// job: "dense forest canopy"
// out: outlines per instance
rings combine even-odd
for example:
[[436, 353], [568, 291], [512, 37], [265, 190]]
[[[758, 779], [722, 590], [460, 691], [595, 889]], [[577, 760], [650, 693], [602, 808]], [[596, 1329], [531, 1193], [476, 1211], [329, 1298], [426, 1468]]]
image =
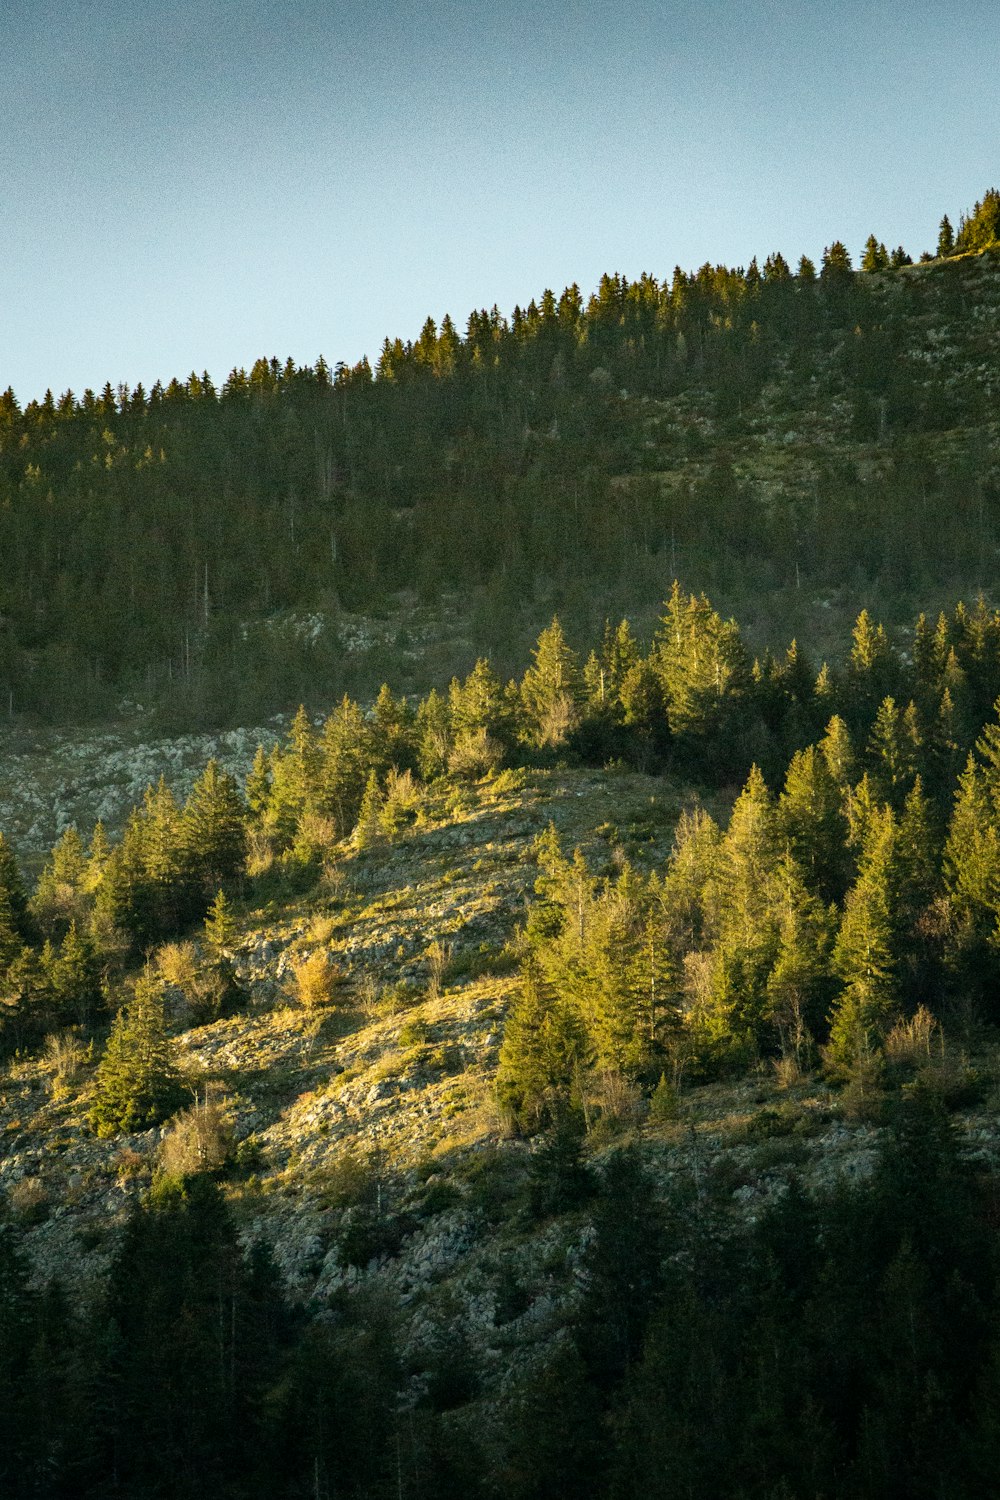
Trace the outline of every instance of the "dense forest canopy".
[[778, 252], [743, 269], [708, 265], [664, 280], [607, 275], [587, 300], [575, 284], [502, 316], [496, 308], [472, 312], [464, 329], [428, 318], [416, 341], [386, 340], [375, 368], [260, 360], [215, 388], [206, 373], [153, 386], [51, 395], [21, 408], [10, 390], [0, 400], [0, 687], [10, 708], [61, 718], [113, 711], [124, 693], [200, 718], [251, 716], [338, 690], [373, 690], [385, 670], [348, 659], [336, 627], [340, 611], [377, 612], [403, 590], [435, 606], [443, 594], [456, 595], [476, 653], [510, 669], [553, 607], [589, 631], [608, 613], [649, 611], [672, 575], [738, 604], [774, 592], [877, 586], [884, 599], [988, 586], [998, 543], [995, 389], [997, 192], [990, 191], [955, 231], [943, 221], [938, 260], [921, 266], [870, 237], [859, 273], [841, 242], [830, 245], [818, 270], [804, 256], [794, 270]]

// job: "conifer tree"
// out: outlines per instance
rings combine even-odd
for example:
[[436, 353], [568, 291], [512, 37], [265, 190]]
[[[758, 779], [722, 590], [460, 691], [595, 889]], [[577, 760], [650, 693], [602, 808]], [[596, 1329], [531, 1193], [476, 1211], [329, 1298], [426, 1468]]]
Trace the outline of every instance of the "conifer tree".
[[897, 659], [883, 625], [874, 623], [866, 609], [862, 609], [856, 621], [848, 663], [847, 690], [849, 707], [855, 723], [867, 727], [879, 703], [894, 691], [897, 672]]
[[[778, 803], [778, 820], [781, 831], [802, 870], [809, 887], [828, 901], [839, 899], [843, 894], [847, 876], [846, 843], [848, 832], [841, 790], [821, 747], [809, 746], [793, 755], [786, 774], [785, 786]], [[830, 747], [834, 762], [843, 764], [847, 757], [842, 749], [835, 751]]]
[[145, 1129], [160, 1122], [183, 1103], [188, 1094], [180, 1081], [165, 1023], [163, 997], [154, 981], [146, 975], [137, 979], [131, 1000], [119, 1010], [97, 1071], [94, 1102], [90, 1114], [91, 1125], [100, 1136]]
[[868, 752], [874, 782], [879, 794], [898, 812], [913, 782], [917, 769], [916, 757], [919, 739], [919, 728], [915, 721], [915, 708], [911, 703], [902, 715], [893, 697], [887, 696], [880, 705], [869, 737]]
[[844, 912], [833, 953], [833, 964], [843, 986], [831, 1019], [831, 1053], [838, 1064], [845, 1066], [863, 1062], [879, 1051], [881, 1043], [897, 1015], [900, 1003], [898, 933], [896, 893], [897, 825], [890, 808], [874, 812], [866, 832], [857, 879], [846, 898]]
[[612, 633], [610, 624], [606, 622], [601, 657], [611, 695], [616, 695], [625, 679], [641, 659], [641, 653], [628, 619], [622, 619]]
[[580, 701], [583, 686], [576, 655], [569, 647], [557, 616], [541, 634], [533, 651], [533, 663], [525, 673], [520, 686], [520, 697], [531, 742], [540, 748], [554, 748], [565, 743], [580, 721]]
[[627, 743], [632, 761], [640, 769], [651, 769], [667, 752], [669, 744], [669, 728], [662, 686], [654, 665], [650, 660], [641, 659], [626, 672], [617, 691], [620, 716], [627, 733]]
[[832, 913], [808, 889], [796, 860], [787, 852], [782, 855], [772, 881], [772, 901], [777, 921], [777, 944], [773, 964], [767, 978], [767, 1016], [778, 1035], [783, 1056], [793, 1056], [801, 1067], [823, 1020], [830, 997], [830, 954], [834, 924]]
[[[287, 745], [274, 747], [270, 759], [270, 787], [266, 797], [265, 829], [271, 834], [279, 851], [287, 849], [293, 841], [300, 820], [306, 808], [316, 797], [321, 755], [315, 732], [304, 707], [300, 704], [289, 730]], [[259, 780], [254, 787], [254, 797], [263, 793], [263, 785]]]
[[76, 826], [70, 824], [54, 847], [39, 878], [30, 903], [31, 910], [43, 930], [50, 936], [61, 935], [71, 921], [83, 918], [86, 906], [84, 892], [87, 869], [86, 854]]
[[429, 781], [441, 775], [446, 771], [452, 743], [448, 705], [438, 692], [434, 689], [418, 704], [415, 727], [417, 763], [421, 776]]
[[92, 896], [99, 884], [106, 864], [111, 854], [111, 846], [102, 822], [98, 821], [94, 828], [87, 854], [87, 861], [83, 881], [83, 889]]
[[948, 257], [953, 254], [955, 242], [954, 231], [949, 218], [945, 214], [940, 223], [936, 254], [940, 258]]
[[484, 774], [498, 769], [503, 762], [511, 737], [511, 718], [508, 700], [500, 682], [487, 660], [480, 658], [463, 683], [453, 678], [449, 688], [448, 713], [453, 743], [449, 752], [448, 764], [451, 769], [470, 774]]
[[25, 946], [19, 930], [14, 904], [6, 885], [0, 882], [0, 974], [19, 955]]
[[884, 243], [880, 243], [872, 233], [868, 238], [865, 244], [861, 265], [862, 272], [874, 272], [887, 269], [889, 265], [889, 256]]
[[851, 257], [845, 245], [841, 241], [837, 240], [824, 249], [821, 265], [821, 279], [825, 282], [833, 283], [849, 277], [852, 271]]
[[749, 661], [735, 621], [723, 622], [704, 596], [685, 596], [676, 581], [654, 644], [653, 660], [662, 685], [671, 731], [689, 743], [696, 737], [705, 752], [708, 736], [720, 737], [728, 706], [745, 691], [750, 675]]
[[374, 763], [382, 773], [390, 767], [400, 770], [415, 768], [413, 749], [413, 714], [404, 698], [395, 699], [387, 683], [382, 683], [372, 710], [373, 758]]
[[219, 888], [214, 899], [207, 912], [204, 925], [205, 939], [211, 950], [217, 955], [223, 955], [233, 944], [237, 934], [237, 925], [232, 913], [229, 901], [223, 889]]
[[766, 1010], [766, 981], [774, 962], [777, 944], [777, 928], [771, 890], [772, 870], [778, 854], [778, 830], [774, 803], [756, 765], [733, 809], [710, 886], [708, 898], [715, 938], [714, 1001], [720, 1011], [712, 1023], [721, 1039], [727, 1032], [740, 1043], [755, 1044]]
[[15, 933], [25, 941], [31, 936], [27, 898], [14, 852], [4, 834], [0, 831], [0, 900], [5, 903], [6, 919]]
[[270, 801], [271, 789], [271, 773], [270, 758], [264, 750], [263, 745], [258, 744], [251, 769], [246, 779], [244, 794], [249, 816], [259, 825], [263, 822]]
[[957, 987], [976, 997], [995, 990], [994, 949], [998, 939], [998, 915], [1000, 911], [1000, 831], [983, 770], [971, 755], [959, 783], [943, 855], [944, 882], [951, 919], [948, 947], [948, 962]]
[[704, 808], [697, 806], [691, 810], [683, 810], [676, 826], [673, 846], [659, 896], [664, 915], [664, 925], [667, 938], [675, 952], [682, 955], [700, 948], [707, 935], [706, 896], [719, 859], [719, 847], [722, 836], [718, 826]]
[[84, 1026], [89, 1024], [100, 999], [98, 971], [92, 944], [87, 934], [79, 930], [74, 919], [70, 924], [50, 962], [47, 966], [47, 975], [57, 1019], [62, 1022]]
[[845, 799], [853, 783], [856, 763], [851, 736], [846, 724], [839, 715], [834, 715], [830, 720], [824, 735], [819, 744], [819, 749], [836, 784]]
[[358, 848], [366, 848], [385, 839], [385, 829], [383, 819], [385, 807], [385, 797], [379, 782], [376, 771], [372, 769], [369, 774], [353, 835], [353, 841]]
[[246, 812], [234, 779], [212, 759], [194, 785], [183, 811], [182, 833], [187, 878], [193, 882], [201, 900], [206, 902], [210, 892], [242, 873], [246, 856]]
[[507, 1018], [497, 1078], [497, 1094], [502, 1105], [509, 1110], [521, 1129], [532, 1133], [548, 1121], [557, 1120], [568, 1108], [585, 1049], [582, 1028], [570, 1009], [557, 998], [536, 960], [529, 958], [523, 968], [520, 986]]
[[[625, 1077], [633, 1079], [649, 1072], [656, 1052], [672, 1020], [676, 987], [674, 966], [644, 880], [627, 864], [615, 882], [587, 903], [585, 920], [578, 925], [568, 919], [554, 955], [541, 960], [558, 995], [571, 1006], [586, 1031], [588, 1056], [595, 1069], [606, 1077]], [[585, 878], [579, 865], [572, 869], [573, 885], [567, 895]]]
[[374, 752], [372, 729], [359, 706], [345, 695], [341, 702], [325, 722], [322, 730], [320, 763], [317, 775], [316, 808], [322, 815], [331, 819], [338, 839], [347, 837], [355, 826]]

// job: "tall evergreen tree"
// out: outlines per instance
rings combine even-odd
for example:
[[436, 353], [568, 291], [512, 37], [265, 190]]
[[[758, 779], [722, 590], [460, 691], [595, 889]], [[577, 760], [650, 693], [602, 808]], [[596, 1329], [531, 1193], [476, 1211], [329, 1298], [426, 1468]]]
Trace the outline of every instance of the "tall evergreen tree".
[[90, 1114], [91, 1125], [100, 1136], [145, 1129], [160, 1122], [184, 1102], [187, 1092], [180, 1081], [165, 1024], [163, 998], [155, 982], [146, 975], [136, 982], [132, 999], [117, 1013], [103, 1056], [97, 1070], [95, 1095]]
[[848, 893], [832, 959], [843, 986], [831, 1019], [831, 1050], [836, 1061], [845, 1066], [864, 1062], [878, 1052], [883, 1040], [900, 1009], [898, 930], [896, 913], [897, 861], [897, 825], [890, 808], [875, 813], [866, 834], [856, 882]]
[[540, 747], [556, 747], [565, 743], [579, 722], [583, 684], [576, 655], [569, 647], [558, 618], [554, 618], [549, 627], [540, 635], [533, 653], [533, 663], [527, 670], [521, 683], [520, 694], [526, 721], [532, 741]]

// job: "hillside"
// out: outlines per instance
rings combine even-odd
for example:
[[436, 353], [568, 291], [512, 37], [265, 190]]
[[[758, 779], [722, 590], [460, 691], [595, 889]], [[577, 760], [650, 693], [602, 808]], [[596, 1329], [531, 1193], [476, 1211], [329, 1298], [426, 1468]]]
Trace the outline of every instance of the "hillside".
[[[335, 1379], [337, 1408], [353, 1434], [339, 1461], [354, 1474], [359, 1401], [379, 1400], [367, 1382], [391, 1381], [409, 1440], [403, 1478], [390, 1462], [383, 1482], [415, 1495], [446, 1484], [536, 1492], [517, 1476], [547, 1429], [542, 1414], [523, 1432], [525, 1398], [564, 1367], [568, 1334], [591, 1307], [596, 1233], [619, 1170], [642, 1171], [647, 1213], [683, 1214], [688, 1230], [717, 1256], [759, 1233], [770, 1235], [785, 1203], [875, 1192], [892, 1135], [891, 1090], [874, 1083], [867, 1097], [764, 1057], [744, 1078], [683, 1081], [650, 1104], [640, 1091], [593, 1076], [586, 1087], [587, 1141], [520, 1137], [497, 1091], [497, 1061], [524, 951], [523, 923], [535, 892], [546, 828], [585, 852], [594, 870], [660, 867], [670, 854], [678, 815], [693, 793], [678, 781], [628, 771], [522, 770], [430, 791], [408, 831], [360, 850], [348, 847], [309, 893], [247, 906], [228, 939], [240, 999], [230, 1015], [192, 1025], [195, 1000], [183, 982], [167, 983], [167, 1001], [180, 1075], [199, 1102], [165, 1127], [94, 1135], [95, 1050], [63, 1042], [9, 1064], [0, 1094], [1, 1181], [35, 1286], [57, 1276], [72, 1307], [99, 1306], [109, 1275], [149, 1276], [128, 1258], [132, 1219], [153, 1183], [163, 1235], [170, 1232], [165, 1171], [218, 1179], [242, 1247], [268, 1246], [282, 1299], [332, 1331], [334, 1361], [358, 1358], [358, 1332], [388, 1318], [394, 1353], [369, 1351], [354, 1394]], [[975, 1055], [930, 1033], [894, 1053], [895, 1080], [916, 1079], [952, 1109], [961, 1168], [993, 1183], [1000, 1163], [1000, 1127], [994, 1107], [1000, 1076], [989, 1048]], [[296, 969], [318, 951], [332, 964], [332, 982], [317, 1003], [303, 1004]], [[349, 1493], [382, 1494], [382, 1457], [365, 1459]], [[156, 1384], [158, 1402], [185, 1408], [182, 1393]]]
[[119, 716], [123, 703], [158, 709], [170, 727], [258, 722], [303, 700], [319, 705], [344, 691], [368, 696], [390, 675], [399, 690], [420, 691], [488, 654], [506, 674], [556, 609], [574, 634], [593, 635], [607, 615], [650, 629], [667, 581], [676, 576], [742, 618], [758, 648], [795, 635], [823, 650], [862, 605], [876, 605], [888, 624], [989, 587], [1000, 538], [995, 365], [1000, 289], [995, 246], [916, 264], [869, 255], [874, 270], [853, 271], [843, 246], [831, 246], [820, 270], [771, 256], [764, 268], [706, 267], [665, 280], [606, 277], [587, 302], [575, 286], [503, 316], [475, 311], [464, 331], [429, 320], [416, 343], [387, 342], [375, 370], [259, 361], [249, 373], [234, 369], [221, 391], [200, 375], [145, 391], [68, 392], [20, 410], [9, 392], [0, 411], [0, 689], [10, 711], [59, 721]]
[[0, 408], [0, 680], [9, 710], [0, 734], [0, 1493], [14, 1500], [276, 1495], [291, 1500], [692, 1500], [976, 1500], [994, 1489], [1000, 1328], [1000, 611], [990, 594], [1000, 542], [996, 350], [1000, 333], [1000, 196], [991, 194], [918, 265], [870, 240], [859, 272], [838, 243], [814, 266], [714, 269], [543, 297], [508, 320], [485, 312], [385, 347], [376, 370], [260, 364], [214, 391], [206, 379]]

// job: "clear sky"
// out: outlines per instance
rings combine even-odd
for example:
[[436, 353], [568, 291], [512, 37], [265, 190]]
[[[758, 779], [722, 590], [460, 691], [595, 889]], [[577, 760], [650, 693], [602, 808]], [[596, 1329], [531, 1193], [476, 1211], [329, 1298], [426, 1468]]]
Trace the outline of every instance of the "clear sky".
[[416, 337], [425, 318], [450, 312], [461, 329], [471, 307], [514, 304], [577, 280], [586, 295], [604, 271], [665, 275], [709, 260], [740, 264], [779, 248], [790, 260], [841, 237], [856, 256], [869, 232], [914, 254], [934, 246], [942, 212], [954, 219], [1000, 179], [1000, 7], [995, 0], [535, 0], [161, 0], [0, 0], [0, 383], [26, 400], [42, 393], [208, 372], [217, 380], [262, 354], [301, 361], [376, 358], [384, 335]]

